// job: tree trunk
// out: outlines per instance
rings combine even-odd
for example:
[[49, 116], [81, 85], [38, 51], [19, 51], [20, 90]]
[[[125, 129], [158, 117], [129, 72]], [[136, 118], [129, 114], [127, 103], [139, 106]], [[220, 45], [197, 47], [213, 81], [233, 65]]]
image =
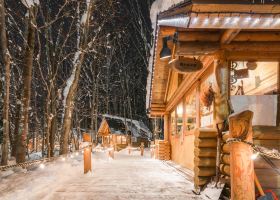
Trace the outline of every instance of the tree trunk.
[[0, 0], [0, 18], [1, 44], [4, 61], [5, 69], [5, 81], [4, 96], [3, 117], [3, 135], [2, 154], [1, 165], [7, 165], [8, 163], [8, 152], [9, 132], [9, 106], [10, 86], [10, 64], [11, 66], [10, 56], [8, 48], [8, 44], [6, 32], [5, 17], [5, 15], [4, 0]]
[[35, 41], [35, 26], [34, 28], [35, 20], [35, 16], [36, 12], [34, 7], [33, 7], [29, 9], [29, 16], [28, 31], [27, 44], [25, 52], [24, 62], [23, 77], [23, 93], [22, 98], [23, 96], [22, 106], [21, 108], [22, 112], [19, 129], [19, 137], [17, 149], [16, 160], [18, 163], [25, 162], [26, 146], [26, 139], [28, 131], [29, 114], [29, 110], [31, 91], [32, 72], [33, 64], [34, 45]]
[[[63, 106], [65, 107], [64, 111], [63, 124], [60, 141], [60, 155], [69, 153], [68, 152], [68, 144], [69, 136], [71, 129], [72, 122], [72, 118], [74, 106], [74, 102], [75, 98], [81, 70], [84, 59], [86, 49], [88, 46], [87, 42], [88, 42], [89, 20], [92, 13], [93, 3], [91, 0], [87, 7], [85, 12], [86, 14], [86, 21], [84, 25], [83, 23], [82, 30], [83, 35], [81, 35], [80, 41], [77, 42], [80, 43], [78, 51], [75, 54], [74, 59], [75, 59], [73, 63], [74, 65], [72, 73], [69, 79], [68, 79], [66, 88], [64, 90], [65, 105]], [[73, 80], [72, 82], [69, 80]]]
[[50, 148], [50, 156], [53, 157], [54, 155], [54, 150], [55, 136], [57, 129], [57, 114], [56, 110], [57, 106], [56, 101], [55, 86], [51, 88], [51, 110], [52, 118], [50, 132], [49, 138]]

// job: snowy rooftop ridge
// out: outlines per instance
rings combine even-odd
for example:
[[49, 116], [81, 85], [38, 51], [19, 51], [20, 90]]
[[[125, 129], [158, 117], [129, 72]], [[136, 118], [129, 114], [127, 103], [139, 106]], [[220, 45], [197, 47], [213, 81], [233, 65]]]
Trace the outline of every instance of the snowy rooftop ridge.
[[[156, 0], [152, 5], [150, 12], [150, 17], [152, 25], [153, 31], [153, 35], [155, 39], [156, 32], [157, 20], [157, 15], [161, 12], [165, 11], [181, 3], [185, 2], [185, 0]], [[146, 99], [146, 108], [149, 108], [150, 104], [150, 99], [152, 83], [152, 76], [153, 66], [154, 54], [154, 50], [156, 45], [152, 45], [154, 46], [150, 49], [150, 56], [149, 61], [148, 74], [146, 90], [147, 90]]]
[[[144, 132], [147, 137], [151, 137], [152, 135], [152, 134], [148, 127], [141, 121], [133, 120], [134, 119], [125, 118], [117, 116], [106, 114], [104, 114], [103, 116], [102, 114], [103, 118], [107, 118], [121, 120], [125, 125], [125, 121], [127, 125], [134, 136], [138, 136], [138, 137], [142, 135], [135, 133], [138, 131], [134, 129], [136, 128], [139, 130]], [[135, 127], [134, 126], [133, 128], [133, 124], [135, 126]], [[132, 124], [129, 124], [130, 123]]]

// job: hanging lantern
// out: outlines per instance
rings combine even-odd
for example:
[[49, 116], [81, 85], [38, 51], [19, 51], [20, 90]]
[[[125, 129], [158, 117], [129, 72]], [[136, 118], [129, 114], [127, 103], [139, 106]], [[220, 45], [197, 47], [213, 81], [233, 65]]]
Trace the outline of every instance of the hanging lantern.
[[179, 73], [183, 73], [194, 72], [201, 70], [203, 67], [203, 63], [195, 58], [183, 57], [179, 56], [178, 58], [174, 59], [169, 62], [169, 65], [171, 68]]

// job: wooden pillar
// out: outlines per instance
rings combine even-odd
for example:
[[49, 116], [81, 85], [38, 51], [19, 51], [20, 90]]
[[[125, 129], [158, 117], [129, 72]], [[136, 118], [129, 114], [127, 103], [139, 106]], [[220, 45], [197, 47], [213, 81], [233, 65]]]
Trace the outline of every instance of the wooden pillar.
[[140, 150], [141, 152], [141, 156], [145, 155], [144, 154], [144, 142], [141, 142]]
[[169, 116], [170, 115], [166, 114], [164, 116], [164, 139], [165, 141], [169, 141]]
[[128, 144], [128, 152], [130, 156], [131, 153], [131, 144]]
[[84, 133], [83, 136], [83, 142], [87, 143], [88, 145], [84, 150], [84, 174], [88, 173], [90, 170], [90, 172], [92, 171], [91, 162], [92, 151], [90, 150], [92, 150], [91, 141], [91, 135], [87, 133]]
[[86, 147], [84, 150], [84, 174], [88, 173], [90, 170], [90, 172], [92, 171], [91, 164], [91, 147]]
[[216, 83], [214, 89], [215, 93], [214, 110], [214, 114], [215, 124], [223, 122], [224, 120], [228, 118], [229, 114], [228, 100], [229, 98], [229, 67], [227, 59], [226, 61], [226, 56], [224, 52], [220, 52], [216, 57], [214, 61], [214, 70]]
[[[254, 176], [254, 166], [252, 158], [251, 160], [252, 152], [252, 148], [248, 145], [244, 143], [240, 142], [235, 142], [230, 144], [230, 166], [231, 188], [231, 199], [238, 200], [255, 200]], [[240, 138], [249, 142], [252, 142], [252, 124], [253, 112], [248, 110], [239, 113], [233, 114], [229, 117], [229, 124], [230, 138]]]

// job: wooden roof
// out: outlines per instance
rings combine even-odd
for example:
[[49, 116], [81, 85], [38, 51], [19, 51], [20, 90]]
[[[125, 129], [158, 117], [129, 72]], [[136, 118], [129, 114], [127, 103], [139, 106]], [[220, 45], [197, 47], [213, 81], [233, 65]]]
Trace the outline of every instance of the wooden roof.
[[[245, 27], [233, 28], [225, 28], [209, 27], [205, 28], [199, 27], [188, 27], [184, 28], [176, 26], [159, 26], [158, 34], [155, 43], [155, 50], [151, 91], [150, 98], [150, 107], [151, 115], [159, 116], [169, 111], [175, 105], [174, 101], [180, 97], [185, 90], [186, 92], [201, 71], [191, 76], [186, 76], [178, 90], [169, 101], [165, 99], [168, 86], [170, 71], [168, 64], [168, 60], [162, 61], [159, 55], [162, 48], [162, 38], [166, 36], [173, 36], [174, 32], [179, 32], [179, 45], [177, 46], [176, 55], [185, 56], [195, 56], [203, 61], [204, 68], [209, 66], [213, 60], [213, 56], [220, 51], [226, 51], [228, 59], [234, 60], [237, 59], [253, 60], [257, 59], [266, 60], [274, 60], [277, 56], [280, 60], [280, 29], [260, 28]], [[252, 4], [251, 1], [232, 0], [227, 1], [207, 0], [194, 0], [192, 1], [187, 1], [159, 14], [159, 19], [168, 19], [173, 16], [177, 16], [181, 14], [188, 14], [191, 18], [192, 12], [206, 12], [210, 13], [217, 12], [225, 13], [234, 12], [239, 12], [259, 14], [265, 14], [269, 13], [280, 14], [280, 5], [275, 1], [267, 3], [263, 5], [257, 4]], [[169, 40], [168, 46], [171, 50], [173, 46], [173, 42]]]

